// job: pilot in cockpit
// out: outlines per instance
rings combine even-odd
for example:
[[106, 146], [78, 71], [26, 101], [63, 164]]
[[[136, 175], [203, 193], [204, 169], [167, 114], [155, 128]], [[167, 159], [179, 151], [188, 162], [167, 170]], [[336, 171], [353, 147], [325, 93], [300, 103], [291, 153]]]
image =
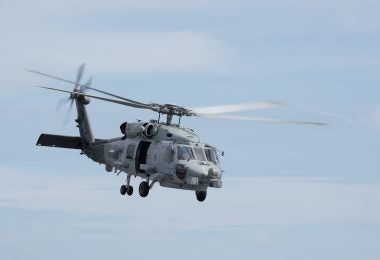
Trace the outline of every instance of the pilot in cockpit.
[[183, 146], [179, 146], [178, 149], [178, 160], [189, 160], [193, 158], [191, 151], [191, 148], [189, 147]]

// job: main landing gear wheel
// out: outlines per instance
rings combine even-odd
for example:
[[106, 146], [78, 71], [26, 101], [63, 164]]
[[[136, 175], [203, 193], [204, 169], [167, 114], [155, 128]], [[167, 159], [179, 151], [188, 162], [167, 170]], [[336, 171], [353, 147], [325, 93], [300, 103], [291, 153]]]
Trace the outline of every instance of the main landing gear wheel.
[[140, 183], [139, 188], [139, 193], [141, 197], [144, 197], [148, 196], [150, 187], [149, 186], [148, 182], [144, 181]]
[[122, 185], [120, 188], [120, 194], [124, 196], [124, 195], [128, 194], [126, 195], [131, 196], [133, 193], [133, 187], [131, 186]]
[[205, 200], [207, 196], [207, 191], [196, 191], [196, 196], [198, 201], [201, 202], [205, 201]]
[[126, 185], [122, 185], [120, 188], [120, 194], [124, 196], [127, 192], [127, 186]]
[[133, 187], [132, 186], [128, 186], [127, 191], [126, 192], [128, 196], [131, 196], [133, 193]]

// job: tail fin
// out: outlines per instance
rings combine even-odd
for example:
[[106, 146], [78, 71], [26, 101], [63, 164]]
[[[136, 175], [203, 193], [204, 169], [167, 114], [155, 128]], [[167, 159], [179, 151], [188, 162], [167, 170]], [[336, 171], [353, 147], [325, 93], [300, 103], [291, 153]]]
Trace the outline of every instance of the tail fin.
[[90, 102], [89, 98], [84, 96], [72, 96], [75, 100], [76, 107], [77, 111], [77, 119], [74, 121], [78, 124], [77, 126], [79, 129], [80, 134], [83, 144], [84, 151], [88, 146], [88, 145], [94, 142], [95, 140], [92, 131], [87, 113], [86, 107], [84, 107], [90, 103]]
[[83, 143], [80, 137], [65, 136], [57, 135], [45, 134], [41, 134], [37, 142], [38, 147], [39, 146], [54, 147], [59, 148], [78, 149], [82, 149], [83, 145]]

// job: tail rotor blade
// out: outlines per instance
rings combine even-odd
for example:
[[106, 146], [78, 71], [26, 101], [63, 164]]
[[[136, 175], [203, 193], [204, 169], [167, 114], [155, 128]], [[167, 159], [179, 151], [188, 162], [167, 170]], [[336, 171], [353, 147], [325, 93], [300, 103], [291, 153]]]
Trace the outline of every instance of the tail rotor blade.
[[70, 104], [66, 113], [65, 118], [62, 124], [62, 126], [63, 126], [67, 125], [70, 119], [71, 112], [73, 107], [74, 101], [74, 99], [71, 99], [70, 102]]
[[91, 87], [93, 79], [93, 77], [90, 77], [86, 83], [84, 87]]
[[86, 63], [82, 63], [84, 64], [80, 65], [77, 71], [76, 86], [76, 87], [80, 85], [80, 82], [83, 76], [85, 67], [86, 65]]
[[90, 77], [82, 88], [83, 92], [85, 92], [90, 89], [91, 89], [92, 81], [93, 81], [93, 77]]
[[60, 111], [63, 106], [69, 102], [71, 98], [70, 97], [68, 98], [63, 98], [58, 101], [56, 109], [56, 112]]

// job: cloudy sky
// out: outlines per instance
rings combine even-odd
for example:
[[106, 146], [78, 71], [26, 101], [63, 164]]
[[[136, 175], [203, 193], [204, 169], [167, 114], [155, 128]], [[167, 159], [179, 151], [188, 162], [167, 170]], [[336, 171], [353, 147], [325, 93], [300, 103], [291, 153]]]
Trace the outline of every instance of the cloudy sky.
[[[102, 259], [135, 257], [141, 259], [269, 259], [379, 259], [380, 221], [380, 17], [380, 2], [372, 0], [285, 1], [211, 0], [111, 0], [107, 1], [41, 0], [0, 0], [0, 117], [1, 123], [0, 156], [0, 251], [3, 259]], [[121, 95], [146, 102], [175, 103], [190, 107], [275, 100], [290, 104], [286, 109], [244, 114], [293, 119], [319, 120], [332, 124], [328, 127], [295, 126], [185, 118], [182, 124], [196, 129], [203, 141], [213, 144], [224, 150], [223, 167], [226, 171], [223, 190], [210, 189], [206, 202], [199, 203], [192, 192], [166, 189], [156, 186], [145, 200], [136, 194], [131, 198], [121, 197], [118, 190], [125, 177], [105, 173], [104, 169], [74, 151], [35, 147], [40, 132], [73, 135], [78, 134], [73, 122], [74, 110], [69, 115], [69, 123], [64, 125], [67, 107], [56, 112], [57, 103], [64, 95], [33, 88], [36, 84], [71, 89], [69, 85], [27, 73], [24, 69], [34, 69], [74, 79], [77, 66], [87, 61], [86, 77], [94, 76], [93, 85]], [[96, 137], [103, 138], [118, 136], [120, 123], [138, 119], [147, 120], [157, 115], [94, 100], [88, 108]], [[350, 121], [316, 114], [312, 110], [348, 116]], [[136, 188], [141, 180], [133, 179], [132, 183]]]

